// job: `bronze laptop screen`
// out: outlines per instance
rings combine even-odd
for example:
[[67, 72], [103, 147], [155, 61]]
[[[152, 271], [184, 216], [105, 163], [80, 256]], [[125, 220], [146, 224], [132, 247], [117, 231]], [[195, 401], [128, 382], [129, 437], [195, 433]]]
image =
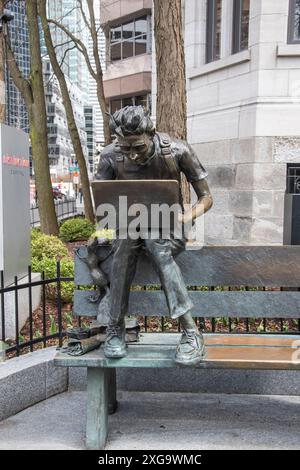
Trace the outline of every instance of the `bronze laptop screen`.
[[[147, 222], [143, 219], [141, 228], [161, 228], [174, 225], [174, 215], [173, 211], [168, 217], [166, 208], [180, 207], [179, 188], [179, 183], [175, 180], [102, 180], [92, 182], [92, 188], [97, 218], [98, 222], [103, 216], [103, 208], [107, 205], [113, 206], [116, 212], [117, 220], [116, 224], [118, 229], [125, 228], [135, 217], [141, 213], [137, 205], [142, 205], [148, 215]], [[161, 209], [160, 215], [157, 219], [157, 212], [159, 205]], [[164, 204], [164, 211], [162, 208]]]

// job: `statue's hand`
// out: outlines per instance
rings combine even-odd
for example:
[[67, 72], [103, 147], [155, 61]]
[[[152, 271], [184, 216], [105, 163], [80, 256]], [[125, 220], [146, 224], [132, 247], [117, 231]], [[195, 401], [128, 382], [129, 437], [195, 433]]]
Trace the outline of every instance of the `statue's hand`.
[[94, 236], [90, 237], [87, 243], [87, 246], [88, 250], [92, 250], [96, 248], [98, 244], [98, 240], [97, 237], [92, 237]]
[[188, 224], [192, 222], [192, 215], [189, 215], [189, 213], [179, 213], [178, 216], [178, 220], [179, 224], [187, 225]]

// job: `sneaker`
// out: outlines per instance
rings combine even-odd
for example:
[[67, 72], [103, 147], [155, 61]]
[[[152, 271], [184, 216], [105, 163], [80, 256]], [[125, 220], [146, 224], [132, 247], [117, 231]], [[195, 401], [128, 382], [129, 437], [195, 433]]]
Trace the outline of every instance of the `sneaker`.
[[175, 358], [175, 362], [181, 365], [193, 366], [200, 363], [204, 357], [205, 353], [205, 349], [204, 340], [202, 335], [199, 331], [195, 330], [190, 330], [184, 329], [179, 343], [176, 349]]
[[121, 358], [126, 356], [126, 350], [125, 335], [126, 331], [125, 326], [125, 322], [121, 324], [109, 325], [106, 330], [106, 338], [104, 346], [104, 353], [106, 357], [111, 358]]

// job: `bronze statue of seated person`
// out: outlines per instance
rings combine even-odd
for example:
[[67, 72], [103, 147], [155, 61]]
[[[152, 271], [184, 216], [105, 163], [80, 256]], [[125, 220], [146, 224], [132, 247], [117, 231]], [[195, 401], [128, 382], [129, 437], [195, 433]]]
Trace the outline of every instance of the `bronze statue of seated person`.
[[[207, 182], [207, 174], [190, 145], [185, 142], [157, 132], [148, 112], [141, 106], [130, 106], [117, 111], [110, 119], [111, 132], [117, 137], [113, 143], [105, 147], [102, 152], [96, 176], [96, 180], [131, 179], [157, 179], [161, 180], [176, 179], [180, 182], [182, 171], [198, 196], [196, 204], [185, 213], [180, 214], [180, 223], [187, 224], [201, 216], [212, 207], [212, 198]], [[111, 358], [120, 358], [126, 356], [125, 331], [125, 317], [127, 313], [130, 289], [135, 273], [137, 259], [141, 249], [146, 250], [159, 276], [165, 295], [171, 318], [179, 318], [182, 329], [182, 335], [176, 350], [174, 359], [178, 364], [189, 365], [196, 365], [203, 359], [204, 351], [203, 337], [196, 325], [191, 313], [193, 306], [179, 268], [173, 257], [185, 249], [186, 237], [179, 239], [169, 237], [169, 239], [118, 239], [114, 241], [110, 291], [111, 295], [110, 319], [104, 346], [105, 356]]]

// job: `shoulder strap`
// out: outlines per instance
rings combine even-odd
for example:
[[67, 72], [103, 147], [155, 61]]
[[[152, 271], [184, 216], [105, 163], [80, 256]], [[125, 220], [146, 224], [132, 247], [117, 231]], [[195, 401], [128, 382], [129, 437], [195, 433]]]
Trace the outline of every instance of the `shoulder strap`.
[[117, 155], [116, 159], [117, 167], [117, 179], [120, 180], [124, 179], [124, 156], [122, 155]]
[[120, 148], [118, 144], [117, 139], [114, 143], [115, 147], [115, 149], [114, 149], [117, 154], [116, 158], [117, 168], [117, 172], [116, 179], [124, 179], [124, 155], [120, 153]]
[[162, 156], [173, 178], [177, 180], [180, 180], [180, 172], [178, 168], [175, 160], [172, 154], [171, 149], [171, 139], [169, 135], [165, 133], [157, 133], [158, 139], [159, 137], [159, 142]]

